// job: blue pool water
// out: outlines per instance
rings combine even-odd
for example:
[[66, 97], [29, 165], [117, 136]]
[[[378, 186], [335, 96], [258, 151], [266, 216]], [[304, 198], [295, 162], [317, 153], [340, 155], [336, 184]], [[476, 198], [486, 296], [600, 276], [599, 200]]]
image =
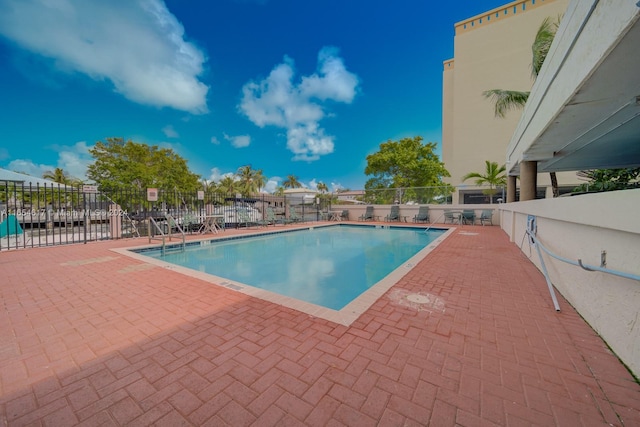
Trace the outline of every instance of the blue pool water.
[[207, 242], [177, 250], [167, 250], [164, 255], [159, 249], [145, 250], [142, 254], [175, 264], [336, 310], [341, 309], [441, 235], [445, 230], [425, 230], [420, 228], [355, 226], [341, 225], [275, 233], [266, 235]]

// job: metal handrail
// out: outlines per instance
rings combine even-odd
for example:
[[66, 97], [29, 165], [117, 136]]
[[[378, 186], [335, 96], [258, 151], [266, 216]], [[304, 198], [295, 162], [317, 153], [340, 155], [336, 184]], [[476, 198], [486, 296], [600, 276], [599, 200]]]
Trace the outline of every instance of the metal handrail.
[[544, 247], [530, 230], [527, 230], [527, 233], [536, 244], [540, 246], [544, 252], [554, 258], [566, 263], [576, 266], [580, 267], [587, 271], [597, 271], [606, 273], [633, 280], [640, 281], [640, 276], [633, 274], [610, 269], [597, 266], [593, 266], [589, 265], [583, 263], [581, 259], [574, 261], [564, 257], [557, 255], [553, 253], [545, 247]]
[[173, 226], [175, 226], [180, 233], [182, 238], [182, 246], [183, 250], [184, 250], [186, 243], [186, 237], [184, 231], [178, 222], [174, 219], [172, 215], [165, 213], [165, 217], [167, 221], [169, 240], [171, 240]]
[[[425, 230], [425, 232], [429, 230], [434, 224], [438, 223], [438, 220], [445, 217], [445, 215], [449, 212], [444, 212], [443, 210], [443, 213], [439, 216], [432, 222], [429, 225]], [[462, 226], [463, 225], [461, 222], [461, 217], [458, 224], [458, 225]], [[453, 223], [452, 224], [453, 226]]]
[[444, 211], [438, 218], [429, 224], [429, 225], [425, 230], [425, 232], [429, 231], [429, 230], [432, 226], [434, 224], [438, 221], [437, 220], [444, 217]]
[[[160, 228], [158, 223], [156, 222], [154, 218], [150, 216], [149, 218], [150, 222], [155, 228], [162, 237], [161, 236], [162, 244], [162, 248], [164, 251], [165, 243], [165, 235], [164, 231]], [[155, 235], [152, 235], [151, 230], [149, 230], [148, 235], [149, 239], [149, 243], [151, 243], [152, 239], [155, 239]]]

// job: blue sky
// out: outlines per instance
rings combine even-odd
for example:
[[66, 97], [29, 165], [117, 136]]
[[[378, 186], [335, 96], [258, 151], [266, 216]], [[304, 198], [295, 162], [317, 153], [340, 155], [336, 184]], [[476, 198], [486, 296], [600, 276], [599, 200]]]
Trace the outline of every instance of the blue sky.
[[191, 170], [206, 179], [217, 180], [245, 165], [262, 170], [269, 181], [266, 190], [272, 190], [291, 174], [310, 189], [322, 181], [331, 188], [364, 188], [366, 156], [377, 151], [381, 142], [419, 135], [431, 142], [441, 143], [442, 62], [453, 57], [454, 23], [507, 3], [487, 0], [453, 2], [349, 0], [0, 0], [0, 167], [37, 176], [58, 167], [81, 179], [91, 159], [87, 149], [109, 137], [121, 137], [142, 143], [170, 148], [186, 159]]

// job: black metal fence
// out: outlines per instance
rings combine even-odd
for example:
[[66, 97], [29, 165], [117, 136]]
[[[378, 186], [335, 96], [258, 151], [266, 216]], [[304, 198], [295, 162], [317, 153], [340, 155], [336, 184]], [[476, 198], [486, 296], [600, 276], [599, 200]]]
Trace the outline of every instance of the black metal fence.
[[214, 214], [220, 216], [225, 227], [237, 227], [244, 220], [248, 219], [254, 222], [264, 221], [267, 205], [275, 215], [283, 218], [293, 216], [305, 221], [316, 221], [324, 218], [324, 214], [330, 210], [331, 201], [329, 197], [299, 196], [278, 196], [266, 194], [249, 197], [200, 191], [189, 193], [172, 190], [136, 190], [98, 191], [92, 186], [72, 187], [61, 185], [34, 185], [14, 182], [0, 181], [0, 250], [59, 245], [148, 235], [157, 233], [149, 218], [169, 230], [173, 221], [187, 232], [197, 231], [202, 225], [202, 218]]
[[[48, 246], [141, 236], [147, 236], [170, 231], [176, 223], [185, 232], [196, 232], [203, 226], [205, 218], [213, 216], [220, 218], [226, 227], [237, 227], [247, 220], [264, 224], [268, 207], [272, 208], [268, 212], [283, 220], [295, 217], [305, 221], [316, 221], [329, 218], [332, 204], [402, 205], [451, 204], [453, 186], [410, 188], [372, 189], [344, 193], [322, 194], [306, 193], [282, 196], [263, 194], [247, 197], [203, 191], [186, 192], [158, 189], [98, 191], [96, 186], [35, 185], [9, 181], [0, 181], [0, 250]], [[466, 189], [460, 188], [463, 203], [488, 203], [491, 196], [498, 203], [505, 192], [503, 188], [494, 189], [489, 196], [482, 188]]]

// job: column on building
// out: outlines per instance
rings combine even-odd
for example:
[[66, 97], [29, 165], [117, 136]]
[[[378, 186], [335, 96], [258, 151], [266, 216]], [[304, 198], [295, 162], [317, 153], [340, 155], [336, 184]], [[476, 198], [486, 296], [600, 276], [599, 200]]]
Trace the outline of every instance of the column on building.
[[508, 203], [517, 201], [516, 200], [517, 180], [517, 176], [513, 175], [515, 176], [508, 176], [507, 179], [507, 198], [506, 202]]
[[536, 198], [537, 182], [537, 162], [533, 161], [523, 161], [520, 165], [520, 201], [533, 200]]

